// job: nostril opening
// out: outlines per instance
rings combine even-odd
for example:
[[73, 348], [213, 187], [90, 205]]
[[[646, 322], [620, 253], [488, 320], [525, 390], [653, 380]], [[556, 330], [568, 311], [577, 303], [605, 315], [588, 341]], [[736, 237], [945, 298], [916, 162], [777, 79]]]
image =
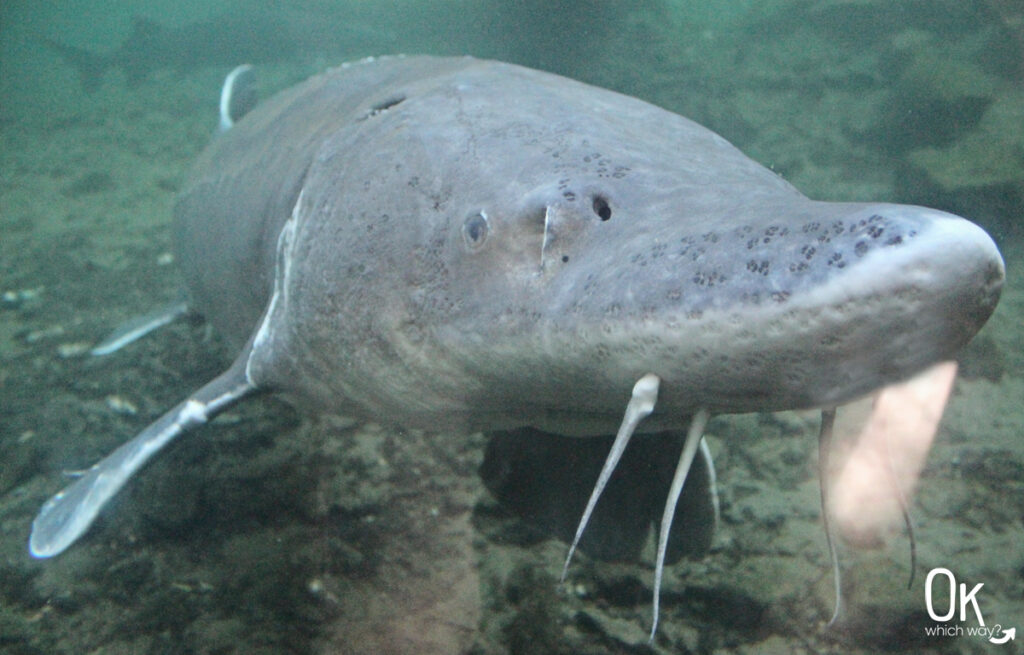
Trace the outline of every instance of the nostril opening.
[[599, 217], [603, 221], [608, 221], [612, 215], [611, 209], [606, 199], [601, 196], [595, 196], [593, 200], [593, 210]]

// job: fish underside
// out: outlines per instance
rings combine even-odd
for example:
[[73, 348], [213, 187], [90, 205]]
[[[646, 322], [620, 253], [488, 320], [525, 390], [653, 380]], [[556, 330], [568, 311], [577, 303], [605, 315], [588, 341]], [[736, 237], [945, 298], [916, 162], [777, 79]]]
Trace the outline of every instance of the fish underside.
[[[425, 430], [480, 430], [494, 435], [484, 476], [498, 496], [572, 543], [565, 570], [593, 515], [598, 526], [631, 524], [638, 535], [657, 525], [653, 637], [664, 561], [706, 552], [717, 518], [714, 471], [702, 430], [713, 414], [823, 408], [822, 439], [827, 440], [835, 407], [952, 358], [985, 323], [998, 301], [1005, 266], [988, 234], [967, 220], [934, 209], [884, 203], [814, 202], [703, 126], [639, 100], [519, 66], [467, 58], [395, 57], [341, 65], [245, 111], [232, 112], [235, 87], [250, 84], [250, 68], [231, 73], [221, 98], [223, 132], [199, 159], [175, 206], [175, 242], [193, 307], [204, 315], [240, 353], [231, 366], [47, 502], [33, 524], [29, 550], [36, 557], [56, 556], [85, 533], [103, 506], [148, 459], [173, 439], [257, 390], [279, 393], [308, 413], [333, 413]], [[541, 486], [569, 479], [568, 510], [555, 497], [517, 498], [502, 483], [536, 456], [551, 464], [526, 468]], [[598, 556], [636, 557], [637, 540], [611, 546], [597, 538], [589, 545]], [[628, 500], [597, 502], [608, 483]], [[684, 530], [671, 530], [681, 493]], [[574, 448], [563, 437], [589, 437], [593, 445]], [[597, 481], [572, 476], [580, 470], [595, 470]], [[567, 510], [577, 528], [565, 528]]]

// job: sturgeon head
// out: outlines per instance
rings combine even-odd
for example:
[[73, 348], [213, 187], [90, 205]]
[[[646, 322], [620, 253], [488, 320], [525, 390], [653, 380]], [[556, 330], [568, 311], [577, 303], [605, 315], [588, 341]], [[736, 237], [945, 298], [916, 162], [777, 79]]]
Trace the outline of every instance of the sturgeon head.
[[710, 131], [682, 117], [629, 97], [535, 71], [502, 64], [464, 60], [433, 77], [377, 91], [367, 102], [394, 99], [387, 107], [325, 141], [303, 183], [280, 260], [292, 268], [289, 278], [279, 277], [278, 301], [263, 323], [274, 336], [254, 348], [251, 369], [256, 379], [332, 408], [343, 398], [358, 412], [425, 428], [454, 424], [486, 429], [530, 426], [562, 434], [613, 434], [635, 381], [651, 372], [661, 380], [657, 406], [642, 429], [680, 428], [698, 408], [723, 413], [833, 406], [949, 358], [975, 334], [995, 308], [1004, 274], [1001, 257], [987, 233], [967, 220], [936, 210], [903, 205], [814, 202]]

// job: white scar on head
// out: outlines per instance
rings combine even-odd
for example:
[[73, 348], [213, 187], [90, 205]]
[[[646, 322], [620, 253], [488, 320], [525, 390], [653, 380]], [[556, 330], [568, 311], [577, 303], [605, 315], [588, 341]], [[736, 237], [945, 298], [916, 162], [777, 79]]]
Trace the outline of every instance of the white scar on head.
[[956, 374], [957, 364], [951, 361], [938, 364], [905, 382], [885, 387], [870, 400], [870, 414], [856, 438], [847, 457], [829, 484], [830, 494], [829, 512], [836, 527], [846, 542], [863, 546], [880, 545], [885, 533], [901, 522], [902, 508], [916, 485], [933, 441]]
[[544, 231], [542, 240], [540, 262], [541, 271], [543, 271], [544, 265], [545, 252], [549, 241], [549, 226], [550, 222], [551, 208], [547, 207], [545, 211], [544, 224]]

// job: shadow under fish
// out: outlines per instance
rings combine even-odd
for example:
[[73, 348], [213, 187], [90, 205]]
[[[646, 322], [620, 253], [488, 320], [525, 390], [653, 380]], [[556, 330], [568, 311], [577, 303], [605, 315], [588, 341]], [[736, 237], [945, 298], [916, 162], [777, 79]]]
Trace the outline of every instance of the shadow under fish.
[[[486, 486], [503, 506], [538, 531], [571, 544], [582, 514], [614, 440], [614, 436], [581, 438], [562, 436], [528, 428], [490, 433], [480, 474]], [[668, 494], [686, 435], [682, 430], [637, 436], [612, 474], [602, 500], [595, 507], [586, 531], [581, 537], [578, 548], [592, 558], [610, 561], [639, 561], [652, 535], [660, 532], [663, 502]], [[687, 476], [669, 538], [665, 562], [674, 563], [685, 557], [695, 559], [708, 553], [718, 521], [719, 506], [713, 464], [706, 445], [702, 445]]]

